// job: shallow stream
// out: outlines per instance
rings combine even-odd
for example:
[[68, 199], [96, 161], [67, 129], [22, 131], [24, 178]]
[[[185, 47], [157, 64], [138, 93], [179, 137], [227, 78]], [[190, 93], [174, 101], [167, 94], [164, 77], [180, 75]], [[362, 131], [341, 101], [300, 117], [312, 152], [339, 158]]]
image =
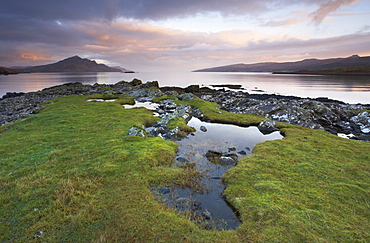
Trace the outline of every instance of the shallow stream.
[[231, 164], [229, 160], [224, 161], [210, 159], [210, 152], [214, 154], [220, 153], [235, 158], [237, 155], [237, 160], [247, 156], [251, 155], [253, 147], [258, 143], [270, 140], [282, 139], [283, 137], [279, 132], [275, 132], [265, 135], [260, 132], [257, 127], [239, 127], [239, 126], [205, 122], [193, 117], [187, 125], [196, 128], [195, 132], [176, 142], [178, 145], [178, 152], [175, 163], [191, 163], [195, 164], [197, 170], [203, 174], [200, 184], [203, 188], [195, 190], [191, 188], [182, 188], [174, 186], [162, 188], [157, 191], [168, 206], [183, 211], [192, 213], [201, 223], [205, 223], [207, 228], [228, 230], [235, 229], [239, 226], [240, 222], [234, 210], [228, 204], [225, 200], [222, 194], [225, 188], [221, 180], [222, 175], [229, 169], [235, 166], [236, 162]]
[[[160, 188], [153, 188], [152, 192], [158, 200], [164, 202], [167, 206], [190, 215], [192, 219], [198, 223], [203, 224], [207, 229], [226, 230], [231, 230], [235, 229], [240, 225], [240, 221], [235, 210], [228, 204], [223, 195], [225, 187], [221, 180], [221, 178], [227, 170], [235, 166], [239, 160], [252, 154], [252, 150], [255, 145], [262, 142], [284, 138], [278, 131], [268, 134], [262, 134], [256, 126], [242, 127], [234, 125], [204, 122], [193, 116], [187, 125], [195, 128], [196, 132], [189, 134], [184, 139], [174, 140], [178, 145], [178, 152], [175, 160], [174, 165], [179, 167], [192, 166], [202, 175], [201, 178], [196, 178], [198, 187], [190, 188], [183, 188], [176, 186], [168, 186]], [[127, 109], [138, 107], [144, 107], [153, 111], [155, 116], [158, 108], [158, 104], [150, 102], [136, 102], [136, 105], [123, 105]], [[153, 128], [146, 128], [149, 131]]]

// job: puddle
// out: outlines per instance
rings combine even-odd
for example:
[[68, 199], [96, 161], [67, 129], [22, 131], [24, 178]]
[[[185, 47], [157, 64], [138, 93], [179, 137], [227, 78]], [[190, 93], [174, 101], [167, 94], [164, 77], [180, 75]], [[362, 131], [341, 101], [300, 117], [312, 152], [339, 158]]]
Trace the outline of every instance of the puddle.
[[201, 180], [204, 192], [194, 192], [191, 188], [167, 187], [159, 189], [155, 194], [159, 195], [169, 207], [174, 208], [180, 211], [190, 212], [198, 222], [205, 224], [206, 228], [221, 230], [230, 230], [235, 229], [240, 225], [240, 221], [232, 208], [227, 204], [222, 195], [225, 187], [221, 181], [221, 176], [229, 169], [235, 166], [235, 163], [230, 163], [227, 161], [234, 161], [230, 157], [225, 161], [210, 161], [206, 156], [207, 152], [212, 154], [223, 153], [233, 157], [237, 156], [239, 160], [244, 157], [249, 156], [252, 152], [253, 147], [258, 143], [270, 140], [282, 139], [283, 137], [279, 132], [275, 132], [265, 135], [260, 132], [257, 127], [249, 127], [245, 128], [231, 125], [203, 122], [194, 117], [189, 121], [188, 125], [196, 128], [196, 132], [181, 140], [176, 142], [179, 150], [176, 159], [176, 163], [194, 163], [198, 171], [202, 172], [204, 175]]
[[125, 109], [129, 109], [139, 107], [143, 107], [149, 110], [157, 110], [159, 106], [159, 104], [158, 103], [148, 102], [141, 102], [135, 101], [135, 104], [133, 105], [123, 105]]
[[91, 102], [113, 102], [118, 100], [116, 99], [112, 99], [108, 100], [102, 99], [89, 99], [86, 101]]

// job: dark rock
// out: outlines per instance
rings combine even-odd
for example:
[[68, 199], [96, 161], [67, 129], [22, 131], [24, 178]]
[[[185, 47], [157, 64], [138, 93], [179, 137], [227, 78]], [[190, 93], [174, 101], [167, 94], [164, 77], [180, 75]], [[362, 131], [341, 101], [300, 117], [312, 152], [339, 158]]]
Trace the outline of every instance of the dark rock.
[[269, 120], [265, 120], [258, 125], [258, 129], [263, 133], [265, 134], [270, 133], [275, 131], [279, 131], [278, 130], [276, 127], [276, 123], [273, 121]]
[[137, 86], [142, 84], [142, 81], [138, 79], [134, 78], [136, 79], [134, 79], [130, 82], [128, 84], [132, 86]]
[[355, 116], [354, 116], [349, 120], [351, 121], [359, 127], [362, 133], [366, 134], [370, 133], [370, 113], [366, 112], [362, 112]]
[[34, 235], [35, 238], [37, 238], [41, 237], [44, 233], [43, 231], [36, 231]]
[[207, 128], [204, 126], [200, 126], [200, 130], [203, 132], [207, 132]]
[[190, 161], [184, 157], [178, 157], [177, 156], [176, 161], [183, 163], [187, 163]]
[[177, 105], [171, 100], [162, 100], [159, 104], [159, 108], [160, 108], [164, 110], [171, 110], [176, 109]]
[[202, 215], [206, 220], [208, 220], [212, 219], [212, 215], [207, 209], [203, 211], [205, 212], [202, 213]]
[[215, 157], [221, 157], [222, 155], [222, 153], [220, 152], [215, 151], [211, 150], [208, 150], [205, 156], [208, 158]]
[[185, 90], [186, 93], [194, 93], [192, 94], [199, 92], [200, 90], [200, 89], [199, 85], [191, 85], [185, 88]]
[[238, 154], [243, 155], [247, 155], [246, 151], [242, 150], [238, 152]]
[[236, 162], [232, 157], [222, 156], [218, 158], [220, 159], [219, 160], [220, 164], [225, 166], [226, 165], [234, 165]]
[[154, 88], [159, 89], [159, 85], [158, 81], [152, 81], [145, 83], [141, 85], [141, 88]]

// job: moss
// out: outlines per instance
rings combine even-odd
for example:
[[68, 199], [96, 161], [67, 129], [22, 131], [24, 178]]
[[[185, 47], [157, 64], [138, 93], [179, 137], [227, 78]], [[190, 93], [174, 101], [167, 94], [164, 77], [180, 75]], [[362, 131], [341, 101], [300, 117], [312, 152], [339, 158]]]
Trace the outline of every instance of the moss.
[[179, 127], [181, 131], [185, 132], [186, 133], [196, 132], [195, 128], [191, 127], [187, 125], [183, 118], [179, 117], [177, 117], [172, 119], [171, 119], [168, 125], [168, 126], [170, 130], [176, 127]]

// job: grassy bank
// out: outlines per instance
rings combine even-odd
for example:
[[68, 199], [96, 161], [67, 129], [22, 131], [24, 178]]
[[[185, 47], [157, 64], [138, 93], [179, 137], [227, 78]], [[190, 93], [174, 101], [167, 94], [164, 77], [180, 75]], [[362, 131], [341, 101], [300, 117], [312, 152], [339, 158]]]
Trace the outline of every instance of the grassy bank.
[[[368, 242], [370, 229], [369, 216], [370, 144], [339, 138], [322, 131], [301, 128], [286, 124], [279, 124], [287, 138], [257, 145], [252, 156], [246, 158], [223, 176], [228, 185], [225, 193], [228, 199], [240, 212], [243, 223], [236, 231], [207, 231], [191, 222], [183, 215], [179, 215], [157, 203], [149, 190], [151, 185], [186, 184], [194, 172], [171, 167], [176, 151], [176, 144], [153, 137], [126, 137], [129, 127], [153, 123], [155, 119], [145, 108], [124, 109], [121, 104], [133, 102], [130, 97], [120, 96], [117, 102], [86, 102], [91, 96], [69, 96], [54, 100], [42, 112], [14, 125], [0, 134], [0, 180], [1, 184], [0, 205], [1, 216], [0, 223], [0, 242], [181, 242], [269, 242]], [[197, 100], [188, 103], [199, 108], [211, 120], [244, 125], [257, 123], [264, 118], [243, 114], [232, 114], [219, 110], [215, 104]], [[43, 232], [40, 237], [34, 237], [37, 231]]]

